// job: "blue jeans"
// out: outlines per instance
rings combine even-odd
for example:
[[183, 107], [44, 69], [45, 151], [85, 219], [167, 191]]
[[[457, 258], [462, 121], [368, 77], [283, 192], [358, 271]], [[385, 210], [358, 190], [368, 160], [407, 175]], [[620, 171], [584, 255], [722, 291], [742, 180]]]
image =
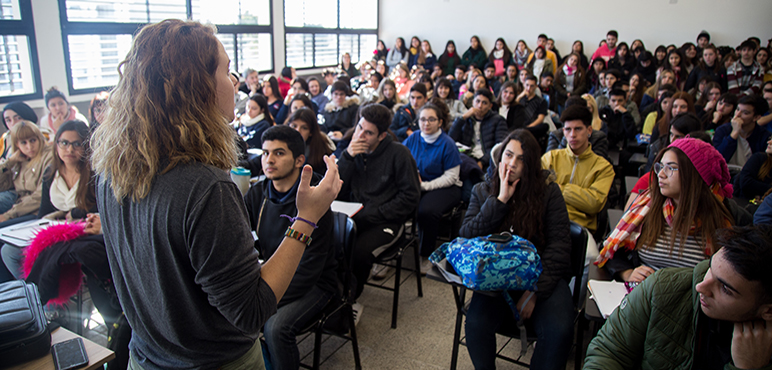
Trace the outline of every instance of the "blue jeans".
[[17, 200], [18, 196], [15, 190], [8, 190], [0, 192], [0, 214], [4, 213], [11, 209]]
[[[560, 281], [555, 288], [552, 295], [544, 301], [537, 300], [531, 318], [526, 321], [526, 329], [535, 331], [528, 335], [536, 334], [538, 342], [533, 354], [530, 368], [535, 370], [548, 369], [557, 369], [564, 370], [572, 343], [574, 314], [571, 294], [566, 281]], [[468, 312], [465, 327], [467, 348], [475, 370], [495, 369], [496, 347], [496, 339], [495, 334], [498, 329], [517, 327], [513, 314], [503, 297], [499, 296], [494, 297], [474, 292]], [[517, 302], [519, 296], [513, 294], [513, 299]]]
[[263, 327], [264, 337], [270, 358], [266, 358], [266, 363], [270, 363], [271, 367], [276, 370], [293, 369], [299, 369], [299, 352], [297, 346], [296, 337], [299, 332], [310, 324], [310, 320], [314, 319], [326, 306], [333, 297], [333, 293], [325, 291], [315, 286], [302, 297], [278, 308], [277, 313], [270, 317]]

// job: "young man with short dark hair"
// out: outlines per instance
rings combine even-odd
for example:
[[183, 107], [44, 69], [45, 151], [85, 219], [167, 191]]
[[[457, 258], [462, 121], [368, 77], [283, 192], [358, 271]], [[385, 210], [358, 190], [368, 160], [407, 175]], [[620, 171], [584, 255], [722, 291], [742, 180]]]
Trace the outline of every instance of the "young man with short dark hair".
[[501, 82], [498, 77], [495, 76], [495, 64], [489, 61], [485, 66], [484, 71], [484, 75], [486, 79], [488, 86], [493, 89], [494, 96], [498, 96], [499, 91], [501, 87]]
[[339, 160], [338, 165], [343, 184], [338, 199], [346, 201], [362, 203], [364, 207], [352, 217], [357, 227], [356, 251], [354, 253], [354, 274], [357, 280], [356, 297], [360, 295], [369, 276], [375, 258], [372, 252], [378, 247], [386, 244], [391, 241], [407, 218], [412, 215], [420, 199], [420, 186], [416, 162], [407, 147], [393, 140], [389, 132], [389, 125], [392, 120], [392, 111], [382, 105], [372, 104], [362, 108], [360, 112], [361, 118], [357, 123], [350, 143]]
[[748, 95], [739, 99], [735, 113], [731, 121], [718, 127], [713, 138], [713, 145], [722, 155], [728, 164], [743, 166], [753, 153], [764, 151], [771, 134], [763, 127], [756, 123], [769, 109], [768, 102], [756, 95]]
[[548, 109], [554, 112], [558, 112], [557, 97], [557, 93], [553, 85], [554, 80], [554, 76], [550, 73], [543, 73], [539, 81], [539, 88], [542, 94], [542, 98], [546, 101], [548, 105]]
[[474, 93], [473, 102], [473, 107], [454, 121], [448, 135], [456, 142], [464, 145], [470, 148], [467, 154], [476, 161], [481, 169], [486, 169], [490, 161], [490, 153], [493, 147], [505, 139], [508, 133], [506, 120], [492, 109], [493, 96], [489, 89], [479, 89]]
[[627, 103], [626, 94], [624, 90], [620, 89], [612, 89], [609, 94], [609, 104], [605, 107], [599, 110], [600, 118], [607, 124], [609, 145], [610, 148], [624, 148], [626, 145], [626, 140], [634, 140], [637, 133], [637, 129], [635, 121], [633, 117], [626, 107]]
[[419, 130], [417, 113], [420, 108], [424, 106], [427, 101], [427, 87], [422, 83], [416, 83], [410, 88], [409, 97], [409, 103], [404, 105], [397, 109], [391, 124], [390, 129], [395, 135], [400, 143], [403, 141], [415, 131]]
[[[265, 359], [278, 369], [296, 369], [299, 365], [299, 355], [295, 339], [297, 334], [311, 323], [317, 314], [323, 310], [337, 291], [338, 283], [336, 272], [337, 262], [332, 238], [333, 220], [332, 213], [329, 209], [317, 223], [311, 236], [311, 243], [303, 254], [294, 276], [284, 295], [278, 303], [278, 310], [265, 324], [263, 331], [269, 357]], [[266, 130], [262, 136], [262, 169], [266, 178], [251, 187], [244, 198], [251, 228], [259, 238], [254, 245], [264, 260], [272, 257], [285, 237], [285, 230], [294, 222], [289, 218], [297, 214], [295, 199], [300, 180], [300, 174], [305, 162], [305, 144], [299, 132], [285, 125], [277, 125]], [[314, 174], [310, 185], [315, 185], [322, 179], [318, 174]]]
[[600, 46], [592, 55], [590, 59], [594, 61], [597, 58], [602, 58], [605, 62], [608, 67], [608, 61], [615, 56], [616, 49], [616, 45], [618, 38], [618, 33], [614, 30], [609, 30], [606, 36], [606, 43]]
[[549, 130], [549, 126], [543, 122], [548, 113], [548, 102], [542, 97], [537, 94], [538, 86], [537, 78], [530, 74], [525, 80], [523, 92], [517, 97], [517, 101], [524, 106], [524, 110], [527, 124], [526, 128], [539, 140], [546, 137]]
[[[537, 38], [536, 46], [534, 48], [541, 46], [545, 49], [545, 54], [546, 52], [545, 58], [551, 60], [553, 64], [553, 69], [558, 67], [559, 63], [558, 59], [556, 55], [553, 51], [547, 49], [546, 46], [548, 38], [545, 34], [540, 34]], [[534, 53], [531, 53], [527, 59], [526, 63], [529, 63], [534, 56]]]
[[555, 173], [557, 177], [556, 182], [560, 185], [567, 208], [570, 219], [594, 232], [597, 228], [597, 215], [604, 207], [614, 176], [614, 172], [609, 162], [593, 152], [590, 143], [592, 114], [585, 106], [573, 105], [566, 108], [561, 115], [561, 120], [564, 124], [563, 132], [569, 147], [546, 152], [542, 158], [542, 167]]
[[763, 83], [764, 71], [755, 59], [757, 44], [751, 40], [746, 40], [740, 44], [740, 59], [727, 68], [727, 82], [728, 92], [740, 96], [740, 95], [759, 94]]
[[449, 78], [453, 89], [452, 93], [453, 93], [456, 98], [459, 96], [461, 87], [466, 81], [466, 76], [467, 68], [464, 64], [460, 64], [456, 66], [454, 75], [452, 79]]
[[772, 280], [768, 270], [772, 262], [772, 227], [765, 225], [718, 230], [719, 250], [709, 259], [692, 268], [665, 268], [652, 274], [626, 296], [589, 345], [584, 364], [584, 370], [637, 368], [645, 370], [668, 369], [772, 369]]

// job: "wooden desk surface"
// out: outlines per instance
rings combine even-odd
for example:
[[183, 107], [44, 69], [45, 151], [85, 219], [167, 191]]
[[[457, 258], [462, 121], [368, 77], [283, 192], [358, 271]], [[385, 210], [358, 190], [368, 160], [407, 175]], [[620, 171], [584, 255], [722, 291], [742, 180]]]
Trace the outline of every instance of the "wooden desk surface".
[[[87, 352], [89, 360], [88, 365], [79, 369], [91, 370], [100, 369], [107, 362], [115, 358], [114, 352], [91, 341], [85, 338], [81, 337]], [[32, 361], [9, 368], [8, 370], [17, 370], [21, 369], [28, 370], [47, 370], [55, 368], [52, 355], [50, 353], [45, 356], [39, 358]], [[58, 343], [71, 339], [79, 337], [78, 335], [64, 328], [59, 327], [52, 334], [52, 345]]]

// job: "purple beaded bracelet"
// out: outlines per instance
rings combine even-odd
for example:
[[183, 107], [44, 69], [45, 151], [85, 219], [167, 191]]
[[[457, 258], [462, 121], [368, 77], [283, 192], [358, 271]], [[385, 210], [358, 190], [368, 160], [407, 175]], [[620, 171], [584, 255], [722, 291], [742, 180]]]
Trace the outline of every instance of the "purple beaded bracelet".
[[310, 225], [315, 229], [319, 228], [318, 227], [317, 224], [305, 219], [298, 216], [294, 217], [292, 217], [288, 215], [280, 215], [280, 217], [284, 217], [288, 219], [292, 222], [298, 221], [302, 221]]

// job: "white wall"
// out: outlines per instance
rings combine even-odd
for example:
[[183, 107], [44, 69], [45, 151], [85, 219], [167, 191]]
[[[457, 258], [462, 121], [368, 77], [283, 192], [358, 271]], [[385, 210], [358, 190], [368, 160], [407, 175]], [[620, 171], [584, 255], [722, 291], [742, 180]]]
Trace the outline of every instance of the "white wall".
[[436, 54], [441, 54], [447, 40], [453, 39], [461, 53], [468, 48], [471, 35], [478, 35], [488, 53], [497, 37], [504, 37], [509, 47], [513, 49], [519, 39], [524, 39], [533, 50], [538, 34], [543, 33], [556, 40], [556, 46], [562, 55], [567, 55], [574, 40], [583, 40], [588, 58], [610, 29], [618, 30], [620, 40], [629, 43], [640, 38], [651, 52], [660, 44], [681, 44], [694, 41], [702, 29], [707, 30], [715, 44], [735, 46], [750, 36], [759, 36], [764, 44], [772, 35], [772, 1], [766, 0], [537, 0], [380, 0], [380, 36], [391, 48], [396, 37], [404, 37], [407, 43], [413, 35], [429, 40]]

